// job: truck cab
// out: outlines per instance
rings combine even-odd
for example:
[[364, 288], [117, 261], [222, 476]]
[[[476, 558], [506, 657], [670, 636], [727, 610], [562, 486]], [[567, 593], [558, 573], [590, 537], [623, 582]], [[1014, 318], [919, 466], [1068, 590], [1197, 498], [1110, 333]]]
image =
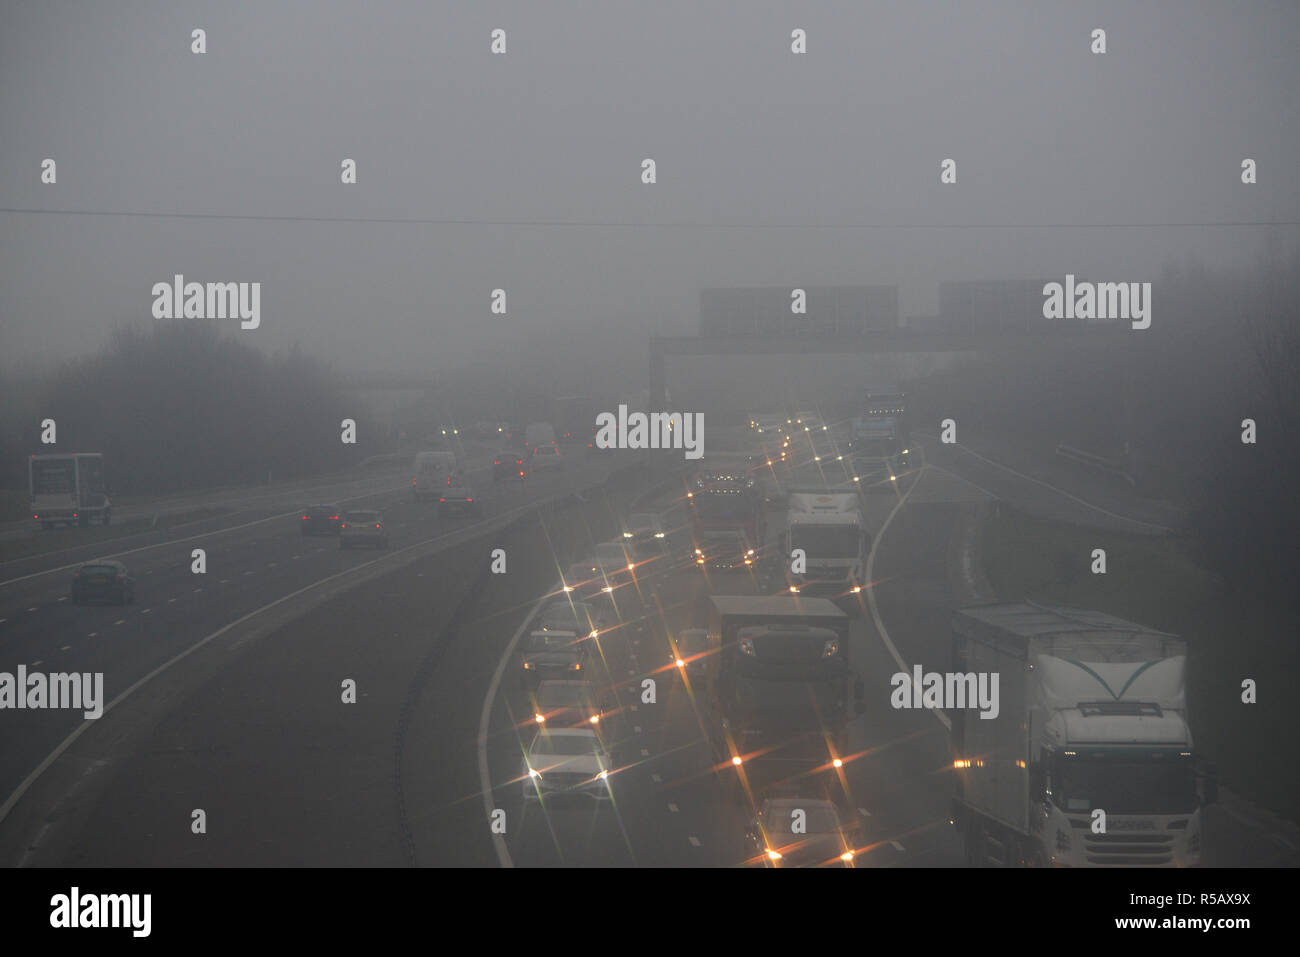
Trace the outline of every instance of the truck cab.
[[[829, 598], [852, 610], [858, 609], [865, 580], [865, 567], [872, 539], [866, 529], [860, 501], [856, 492], [814, 487], [797, 487], [791, 490], [788, 499], [787, 526], [781, 537], [778, 550], [768, 561], [768, 587], [801, 596]], [[802, 557], [796, 560], [795, 550], [802, 552]]]

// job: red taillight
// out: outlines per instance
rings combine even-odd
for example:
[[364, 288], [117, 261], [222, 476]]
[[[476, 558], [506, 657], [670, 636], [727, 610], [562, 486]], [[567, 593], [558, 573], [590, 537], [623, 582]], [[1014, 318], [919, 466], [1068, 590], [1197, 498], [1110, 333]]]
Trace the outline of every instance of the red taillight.
[[522, 477], [524, 477], [525, 472], [521, 471], [520, 470], [519, 475]]
[[415, 478], [412, 479], [412, 484], [413, 486], [417, 484], [417, 479]]
[[375, 527], [377, 528], [377, 529], [382, 527], [380, 523], [376, 523]]
[[308, 515], [303, 515], [301, 519], [305, 521], [310, 519]]
[[474, 500], [471, 498], [467, 498], [466, 500], [467, 502], [471, 502]]
[[340, 519], [338, 515], [334, 515], [329, 518], [332, 520], [336, 520]]
[[445, 502], [446, 501], [445, 497], [440, 497], [439, 501], [441, 502]]
[[500, 465], [501, 463], [499, 460], [498, 461], [494, 461], [493, 465]]
[[340, 527], [342, 529], [346, 529], [347, 527], [346, 523], [342, 523]]

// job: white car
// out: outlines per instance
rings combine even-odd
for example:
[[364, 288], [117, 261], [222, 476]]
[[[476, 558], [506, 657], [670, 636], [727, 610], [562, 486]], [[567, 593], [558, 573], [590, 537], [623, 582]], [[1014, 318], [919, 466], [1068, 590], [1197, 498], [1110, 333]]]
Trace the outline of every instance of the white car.
[[856, 827], [846, 826], [832, 803], [818, 798], [782, 797], [765, 800], [747, 830], [747, 836], [755, 853], [750, 859], [750, 864], [772, 867], [853, 867], [861, 835]]
[[611, 799], [610, 779], [614, 771], [613, 762], [597, 734], [592, 730], [577, 728], [540, 728], [525, 749], [522, 788], [524, 801], [540, 801], [557, 797], [581, 797], [602, 801]]

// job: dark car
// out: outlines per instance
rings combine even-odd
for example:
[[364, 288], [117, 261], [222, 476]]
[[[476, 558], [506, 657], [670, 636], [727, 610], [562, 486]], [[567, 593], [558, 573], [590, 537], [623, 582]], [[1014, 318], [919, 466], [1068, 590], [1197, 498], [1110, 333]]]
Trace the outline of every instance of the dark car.
[[579, 727], [593, 729], [603, 738], [607, 736], [609, 722], [619, 707], [617, 701], [611, 694], [598, 692], [591, 682], [584, 680], [565, 680], [550, 679], [541, 681], [533, 697], [534, 710], [533, 722], [548, 728], [568, 728]]
[[97, 601], [124, 605], [135, 600], [135, 584], [123, 563], [111, 560], [103, 560], [82, 565], [74, 575], [71, 590], [71, 600], [74, 605]]
[[301, 513], [300, 527], [302, 535], [338, 535], [342, 524], [342, 511], [337, 504], [320, 504], [305, 507]]
[[511, 450], [502, 452], [494, 458], [493, 467], [493, 481], [512, 480], [523, 481], [526, 475], [525, 458], [521, 452]]
[[440, 494], [438, 513], [441, 518], [454, 514], [459, 515], [469, 515], [475, 517], [483, 517], [483, 504], [475, 495], [472, 489], [461, 487], [448, 487]]

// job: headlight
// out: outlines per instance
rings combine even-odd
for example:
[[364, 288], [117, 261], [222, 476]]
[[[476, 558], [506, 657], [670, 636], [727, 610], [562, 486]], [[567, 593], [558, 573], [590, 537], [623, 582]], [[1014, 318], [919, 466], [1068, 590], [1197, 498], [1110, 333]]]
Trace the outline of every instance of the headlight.
[[740, 766], [742, 763], [742, 757], [738, 756], [733, 756], [732, 761], [733, 766]]
[[654, 537], [658, 539], [662, 539], [666, 536], [664, 532], [654, 532]]
[[856, 585], [851, 589], [851, 593], [858, 594], [862, 591], [861, 586]]
[[847, 851], [840, 855], [840, 859], [845, 862], [849, 862], [853, 860], [854, 856], [853, 851]]
[[599, 634], [598, 630], [594, 629], [589, 633], [589, 638], [594, 639], [598, 638], [598, 634]]
[[594, 724], [598, 724], [600, 720], [600, 715], [594, 715], [589, 718], [590, 723]]
[[602, 769], [599, 773], [597, 777], [601, 780], [606, 780], [610, 773], [606, 770]]
[[754, 647], [751, 639], [747, 638], [742, 638], [739, 642], [739, 650], [742, 655], [753, 656], [754, 654]]
[[825, 643], [823, 653], [824, 657], [832, 657], [838, 652], [838, 642], [835, 640], [830, 640]]
[[780, 860], [783, 856], [778, 852], [769, 848], [766, 853], [769, 860], [774, 861]]
[[532, 666], [530, 661], [525, 660], [522, 664], [523, 670], [531, 670]]
[[579, 661], [572, 664], [572, 670], [579, 671], [582, 669], [582, 665]]
[[540, 773], [530, 767], [528, 772], [531, 779], [540, 780], [542, 776]]
[[623, 535], [624, 538], [634, 538], [633, 533], [629, 532], [624, 532]]
[[546, 719], [544, 715], [539, 714], [535, 714], [535, 721], [538, 723], [544, 723]]
[[684, 668], [686, 663], [682, 658], [675, 659], [675, 663], [678, 668]]
[[794, 594], [798, 594], [799, 590], [798, 586], [791, 585], [789, 588], [789, 592]]

